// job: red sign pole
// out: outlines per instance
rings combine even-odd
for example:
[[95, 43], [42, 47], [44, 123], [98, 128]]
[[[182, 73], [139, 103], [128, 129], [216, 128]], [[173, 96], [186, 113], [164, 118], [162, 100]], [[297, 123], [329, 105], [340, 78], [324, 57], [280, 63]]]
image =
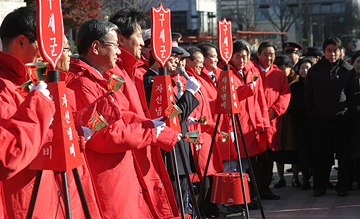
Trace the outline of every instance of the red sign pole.
[[[161, 64], [163, 72], [159, 72], [159, 76], [155, 76], [152, 91], [149, 110], [152, 118], [156, 118], [160, 117], [165, 116], [165, 111], [172, 102], [176, 103], [172, 88], [170, 75], [166, 75], [166, 68], [164, 68], [165, 64], [171, 56], [172, 49], [170, 13], [170, 9], [165, 10], [161, 3], [158, 8], [151, 7], [152, 31], [151, 29], [152, 35], [151, 39], [152, 53], [155, 60]], [[164, 122], [171, 128], [180, 132], [181, 128], [178, 116], [171, 119], [168, 119]]]
[[240, 113], [240, 111], [237, 94], [233, 78], [233, 73], [230, 69], [229, 63], [231, 59], [233, 51], [231, 25], [231, 21], [226, 21], [225, 18], [221, 21], [218, 21], [218, 34], [219, 36], [218, 41], [219, 53], [221, 58], [226, 64], [223, 70], [220, 75], [220, 79], [218, 85], [218, 93], [216, 103], [215, 114], [231, 114]]
[[[66, 211], [66, 218], [71, 219], [70, 198], [69, 200], [68, 184], [66, 171], [72, 169], [86, 218], [90, 218], [89, 210], [86, 201], [76, 166], [77, 167], [83, 164], [82, 157], [79, 146], [71, 109], [65, 82], [60, 82], [60, 74], [59, 70], [51, 70], [47, 72], [48, 87], [50, 95], [56, 106], [56, 112], [50, 128], [53, 132], [53, 138], [46, 143], [38, 155], [30, 165], [30, 169], [38, 170], [30, 203], [27, 218], [31, 218], [35, 204], [41, 178], [42, 170], [51, 170], [60, 171], [63, 191], [63, 197]], [[36, 12], [37, 20], [37, 33], [39, 48], [42, 55], [51, 65], [52, 69], [55, 69], [58, 62], [62, 56], [63, 51], [64, 35], [63, 19], [62, 14], [61, 0], [36, 0], [37, 8]]]

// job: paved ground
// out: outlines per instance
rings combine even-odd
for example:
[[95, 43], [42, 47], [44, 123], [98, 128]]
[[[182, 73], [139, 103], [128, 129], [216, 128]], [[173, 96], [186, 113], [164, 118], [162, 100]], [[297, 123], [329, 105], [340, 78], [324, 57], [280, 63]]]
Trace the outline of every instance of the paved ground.
[[[320, 197], [313, 197], [313, 190], [302, 190], [294, 188], [291, 188], [292, 173], [286, 173], [285, 176], [287, 182], [287, 186], [282, 188], [273, 189], [273, 184], [275, 184], [278, 179], [275, 166], [274, 171], [274, 179], [271, 186], [273, 193], [281, 196], [280, 200], [263, 200], [262, 203], [265, 215], [265, 218], [276, 218], [289, 219], [296, 218], [294, 219], [307, 218], [313, 219], [322, 218], [355, 218], [360, 218], [360, 190], [358, 190], [356, 184], [354, 184], [353, 190], [349, 192], [349, 195], [345, 197], [339, 197], [334, 189], [328, 190], [324, 196]], [[250, 210], [250, 218], [262, 218], [260, 210]], [[333, 168], [330, 179], [335, 186], [337, 177], [337, 171]], [[291, 168], [291, 165], [285, 165], [285, 169]], [[299, 179], [303, 178], [300, 174]]]

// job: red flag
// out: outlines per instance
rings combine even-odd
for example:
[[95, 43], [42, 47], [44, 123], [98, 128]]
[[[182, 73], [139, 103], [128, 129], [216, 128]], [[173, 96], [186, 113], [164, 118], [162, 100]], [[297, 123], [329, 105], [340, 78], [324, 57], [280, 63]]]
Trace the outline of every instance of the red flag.
[[61, 0], [37, 0], [37, 32], [38, 40], [40, 51], [42, 55], [51, 65], [55, 69], [57, 63], [61, 57], [63, 52], [64, 30], [62, 13]]
[[223, 20], [224, 21], [218, 21], [218, 37], [219, 37], [218, 41], [219, 53], [222, 60], [228, 65], [228, 64], [231, 59], [233, 51], [232, 36], [231, 25], [231, 21], [226, 21], [225, 17]]
[[171, 30], [170, 9], [165, 10], [161, 3], [158, 8], [151, 7], [151, 42], [152, 52], [154, 59], [160, 63], [163, 68], [167, 62], [171, 55], [172, 47]]

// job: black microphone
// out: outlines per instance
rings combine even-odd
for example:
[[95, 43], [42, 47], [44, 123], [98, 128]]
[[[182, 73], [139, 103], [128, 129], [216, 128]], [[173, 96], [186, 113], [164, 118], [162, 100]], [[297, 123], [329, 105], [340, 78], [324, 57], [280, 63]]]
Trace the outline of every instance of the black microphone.
[[185, 70], [186, 69], [182, 66], [180, 66], [177, 68], [177, 72], [181, 75], [187, 80], [189, 80], [189, 76]]

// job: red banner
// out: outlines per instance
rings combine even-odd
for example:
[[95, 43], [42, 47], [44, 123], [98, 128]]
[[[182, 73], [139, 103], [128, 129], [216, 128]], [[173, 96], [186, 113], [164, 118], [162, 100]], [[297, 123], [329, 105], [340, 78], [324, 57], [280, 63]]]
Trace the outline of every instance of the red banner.
[[152, 52], [154, 59], [160, 63], [163, 68], [167, 62], [171, 55], [172, 48], [171, 27], [170, 13], [170, 9], [165, 10], [161, 3], [158, 8], [151, 7], [151, 42]]
[[[155, 76], [152, 90], [149, 110], [152, 119], [162, 117], [163, 117], [167, 114], [165, 112], [169, 105], [171, 105], [171, 102], [176, 103], [176, 101], [173, 92], [171, 83], [171, 79], [169, 75], [165, 75], [167, 76]], [[178, 116], [173, 117], [175, 118], [169, 118], [165, 121], [167, 125], [168, 126], [173, 129], [179, 132], [181, 132], [181, 127], [179, 121]]]
[[233, 51], [232, 36], [231, 25], [231, 21], [226, 21], [225, 17], [222, 21], [218, 21], [218, 40], [219, 54], [222, 60], [228, 65], [228, 64], [231, 59]]
[[230, 70], [228, 71], [222, 71], [220, 75], [220, 79], [218, 82], [218, 96], [217, 94], [215, 113], [218, 114], [233, 114], [240, 113], [240, 109], [238, 101], [238, 98], [234, 82], [233, 75], [232, 71]]
[[64, 31], [62, 11], [61, 0], [36, 0], [37, 6], [37, 32], [38, 40], [40, 51], [42, 55], [51, 65], [55, 69], [57, 63], [61, 57], [63, 52]]
[[48, 83], [48, 88], [50, 92], [50, 95], [55, 104], [56, 112], [50, 128], [53, 132], [53, 138], [48, 141], [43, 147], [36, 158], [30, 165], [30, 169], [41, 170], [48, 170], [65, 171], [70, 170], [83, 164], [79, 145], [77, 139], [77, 135], [73, 119], [70, 103], [68, 100], [68, 93], [66, 87], [65, 82], [54, 82], [52, 83]]

